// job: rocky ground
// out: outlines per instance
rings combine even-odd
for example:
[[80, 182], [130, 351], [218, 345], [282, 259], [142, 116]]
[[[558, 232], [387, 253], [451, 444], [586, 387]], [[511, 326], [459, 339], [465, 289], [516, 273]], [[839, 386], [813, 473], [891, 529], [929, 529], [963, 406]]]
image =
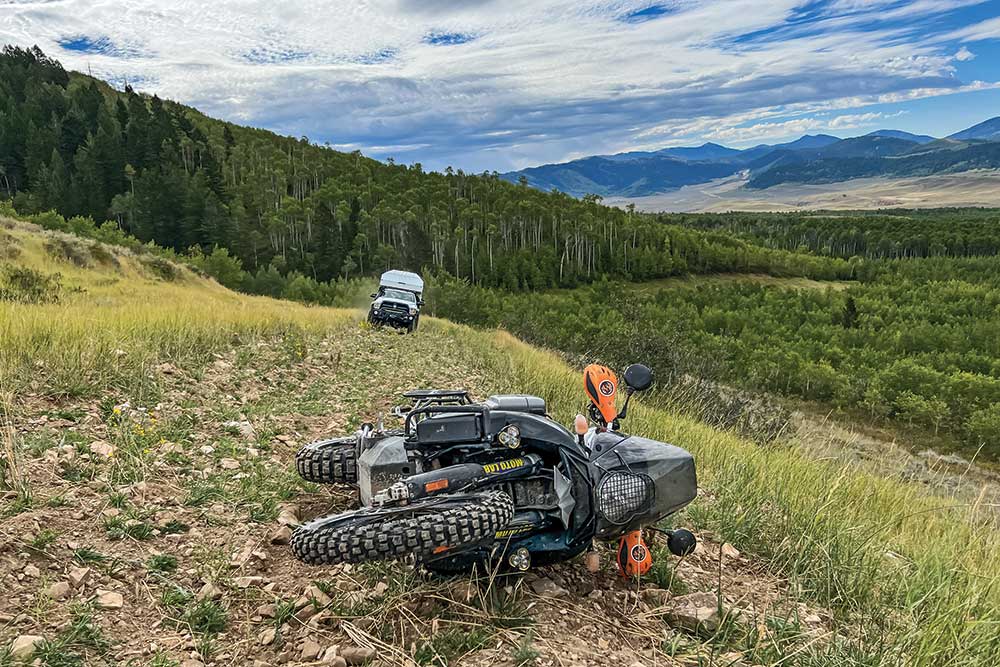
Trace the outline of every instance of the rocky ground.
[[[466, 387], [479, 397], [490, 393], [490, 380], [459, 341], [431, 330], [410, 337], [354, 326], [317, 340], [295, 336], [238, 347], [191, 369], [164, 362], [151, 369], [140, 396], [50, 397], [43, 386], [14, 403], [11, 421], [27, 491], [4, 495], [0, 509], [0, 665], [148, 665], [152, 667], [228, 665], [592, 665], [757, 664], [828, 636], [829, 615], [799, 603], [787, 584], [697, 526], [695, 511], [683, 519], [702, 540], [697, 553], [678, 562], [655, 540], [656, 567], [643, 581], [626, 581], [616, 574], [609, 547], [600, 548], [601, 570], [592, 574], [580, 559], [511, 579], [485, 573], [452, 579], [433, 578], [406, 563], [312, 569], [294, 560], [287, 545], [291, 525], [355, 503], [351, 488], [319, 488], [297, 479], [292, 463], [297, 447], [315, 438], [347, 432], [395, 403], [401, 391], [418, 386]], [[698, 502], [712, 502], [709, 489]]]

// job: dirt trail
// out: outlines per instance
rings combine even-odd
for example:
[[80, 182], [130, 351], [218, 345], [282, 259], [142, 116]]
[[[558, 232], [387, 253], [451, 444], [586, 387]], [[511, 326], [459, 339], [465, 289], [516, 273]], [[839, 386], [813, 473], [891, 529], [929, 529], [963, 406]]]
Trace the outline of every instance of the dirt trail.
[[[0, 647], [34, 648], [38, 665], [148, 665], [153, 666], [359, 664], [654, 665], [688, 664], [699, 656], [717, 665], [741, 665], [742, 653], [683, 626], [702, 613], [706, 628], [738, 624], [770, 633], [767, 618], [794, 621], [807, 638], [823, 637], [830, 615], [795, 602], [784, 582], [703, 531], [698, 552], [680, 562], [667, 559], [646, 582], [626, 582], [615, 573], [609, 548], [602, 547], [603, 570], [592, 575], [579, 560], [511, 579], [433, 579], [404, 564], [312, 569], [295, 561], [287, 545], [288, 525], [355, 503], [350, 488], [316, 488], [295, 477], [292, 462], [297, 447], [310, 440], [350, 429], [396, 402], [399, 392], [417, 386], [462, 386], [483, 397], [491, 384], [471, 353], [449, 336], [426, 331], [409, 337], [354, 326], [317, 340], [288, 338], [236, 349], [199, 368], [180, 368], [167, 361], [152, 369], [158, 391], [145, 400], [123, 397], [55, 401], [40, 393], [26, 397], [14, 416], [31, 490], [30, 502], [6, 495], [0, 529]], [[15, 664], [11, 655], [0, 652], [0, 665]], [[720, 593], [724, 618], [716, 616]]]

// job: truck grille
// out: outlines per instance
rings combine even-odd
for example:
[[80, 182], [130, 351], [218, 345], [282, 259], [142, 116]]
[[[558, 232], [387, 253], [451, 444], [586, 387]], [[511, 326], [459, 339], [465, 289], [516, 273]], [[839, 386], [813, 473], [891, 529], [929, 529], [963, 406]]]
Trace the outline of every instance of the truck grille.
[[610, 522], [617, 525], [625, 524], [634, 516], [648, 507], [653, 498], [653, 482], [649, 476], [625, 472], [613, 472], [603, 479], [597, 491], [597, 502], [600, 513]]
[[402, 304], [387, 302], [382, 303], [382, 310], [394, 314], [405, 315], [409, 315], [409, 308]]

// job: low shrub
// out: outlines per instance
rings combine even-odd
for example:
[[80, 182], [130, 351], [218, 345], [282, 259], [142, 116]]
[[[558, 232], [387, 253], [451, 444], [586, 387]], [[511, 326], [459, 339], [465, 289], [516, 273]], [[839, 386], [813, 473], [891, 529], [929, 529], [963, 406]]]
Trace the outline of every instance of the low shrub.
[[181, 276], [181, 272], [178, 266], [166, 259], [150, 255], [140, 256], [139, 260], [146, 271], [156, 278], [168, 282], [172, 282], [177, 280]]
[[46, 274], [30, 268], [6, 265], [0, 269], [0, 301], [5, 301], [26, 304], [34, 304], [55, 303], [59, 301], [61, 290], [61, 274]]
[[44, 244], [45, 251], [55, 259], [68, 262], [78, 267], [84, 268], [93, 265], [93, 260], [90, 247], [83, 240], [61, 235], [54, 235], [47, 238]]

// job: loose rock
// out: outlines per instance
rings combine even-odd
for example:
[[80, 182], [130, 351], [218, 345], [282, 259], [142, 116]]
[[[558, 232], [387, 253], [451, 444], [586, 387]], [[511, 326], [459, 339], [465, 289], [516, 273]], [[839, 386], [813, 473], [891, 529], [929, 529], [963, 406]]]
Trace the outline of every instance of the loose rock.
[[342, 656], [338, 655], [336, 647], [332, 647], [326, 651], [321, 659], [322, 664], [330, 665], [333, 667], [347, 667], [347, 662]]
[[34, 651], [37, 646], [44, 641], [44, 637], [36, 635], [21, 635], [16, 638], [12, 644], [10, 650], [14, 659], [21, 660], [29, 657]]
[[289, 544], [292, 536], [292, 530], [286, 525], [282, 525], [271, 534], [270, 541], [273, 544]]
[[277, 522], [282, 525], [288, 527], [288, 526], [292, 527], [299, 526], [300, 522], [298, 515], [298, 509], [293, 506], [283, 506], [280, 510]]
[[311, 661], [316, 659], [322, 650], [322, 647], [316, 642], [310, 638], [308, 638], [301, 644], [299, 656], [302, 661]]
[[103, 440], [93, 441], [89, 446], [90, 453], [106, 458], [113, 456], [116, 450], [115, 446]]
[[376, 653], [374, 649], [362, 647], [347, 647], [340, 650], [340, 655], [348, 665], [359, 665], [371, 660], [375, 657]]
[[60, 600], [68, 597], [72, 592], [72, 586], [67, 582], [58, 582], [49, 586], [46, 590], [46, 595], [55, 600]]
[[114, 591], [100, 591], [99, 589], [96, 603], [99, 608], [103, 609], [114, 610], [121, 609], [124, 603], [122, 594]]
[[219, 600], [222, 596], [222, 591], [211, 583], [206, 583], [198, 592], [195, 599], [199, 601], [210, 600]]
[[300, 606], [314, 602], [321, 607], [326, 607], [332, 603], [332, 599], [317, 586], [315, 585], [310, 585], [304, 590], [303, 595], [297, 602], [296, 607], [300, 607], [299, 602], [305, 602]]
[[706, 592], [698, 592], [687, 595], [677, 597], [670, 601], [665, 615], [666, 620], [672, 625], [694, 632], [702, 631], [707, 632], [713, 632], [718, 629], [720, 621], [718, 601], [714, 594]]
[[234, 584], [239, 588], [243, 588], [244, 589], [253, 586], [258, 586], [264, 583], [264, 578], [260, 576], [246, 576], [242, 577], [239, 577], [234, 580]]
[[531, 581], [531, 588], [535, 593], [544, 597], [557, 598], [568, 597], [569, 591], [550, 579], [544, 577], [540, 577]]
[[80, 588], [89, 578], [91, 573], [91, 569], [86, 567], [77, 567], [79, 568], [74, 568], [69, 572], [68, 577], [70, 584], [75, 588]]
[[242, 437], [249, 440], [256, 440], [256, 432], [252, 425], [247, 421], [228, 421], [223, 424], [226, 429], [236, 430], [240, 435]]
[[656, 607], [662, 606], [671, 599], [671, 593], [666, 590], [658, 588], [648, 588], [643, 590], [641, 594], [643, 599], [648, 603]]

